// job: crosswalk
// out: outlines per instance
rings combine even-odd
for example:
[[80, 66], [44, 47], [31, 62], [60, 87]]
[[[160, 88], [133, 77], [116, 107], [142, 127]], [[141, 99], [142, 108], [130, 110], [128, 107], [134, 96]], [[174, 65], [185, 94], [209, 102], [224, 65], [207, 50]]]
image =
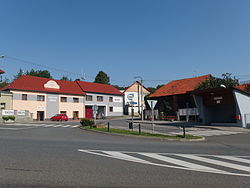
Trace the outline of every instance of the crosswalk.
[[9, 125], [16, 126], [20, 126], [35, 127], [50, 128], [76, 128], [80, 126], [81, 125], [77, 125], [63, 124], [40, 124], [36, 123], [38, 124], [34, 123], [33, 124], [31, 123], [17, 123], [13, 124], [7, 124]]
[[[211, 136], [227, 135], [239, 134], [244, 132], [233, 131], [219, 130], [194, 130], [192, 131], [186, 131], [186, 134], [190, 134], [196, 136], [206, 136], [204, 137]], [[170, 132], [171, 135], [175, 135], [182, 134], [182, 132]]]
[[155, 153], [139, 152], [117, 151], [92, 150], [78, 149], [79, 152], [105, 157], [122, 160], [133, 162], [161, 167], [171, 168], [185, 170], [202, 172], [220, 174], [226, 175], [241, 176], [250, 177], [250, 156], [241, 156], [219, 155], [192, 154], [163, 153]]

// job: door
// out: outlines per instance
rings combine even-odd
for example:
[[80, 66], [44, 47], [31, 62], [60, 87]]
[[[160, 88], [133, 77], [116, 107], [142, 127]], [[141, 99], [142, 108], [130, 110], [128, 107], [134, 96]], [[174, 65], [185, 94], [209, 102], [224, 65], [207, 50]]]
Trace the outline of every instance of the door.
[[39, 121], [43, 121], [44, 119], [44, 111], [37, 111], [37, 120]]
[[79, 119], [79, 112], [77, 111], [73, 111], [73, 119]]
[[92, 106], [86, 106], [85, 111], [85, 118], [92, 119], [93, 119], [93, 111]]

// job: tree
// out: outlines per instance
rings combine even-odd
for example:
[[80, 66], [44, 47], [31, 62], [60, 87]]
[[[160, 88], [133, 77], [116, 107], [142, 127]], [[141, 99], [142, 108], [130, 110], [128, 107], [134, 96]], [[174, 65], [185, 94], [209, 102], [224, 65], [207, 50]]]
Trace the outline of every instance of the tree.
[[17, 75], [14, 76], [14, 80], [18, 79], [18, 78], [24, 74], [24, 71], [21, 69], [19, 69], [19, 73], [18, 71]]
[[102, 71], [98, 71], [100, 72], [96, 75], [94, 83], [109, 84], [110, 84], [110, 79], [106, 73]]
[[3, 82], [2, 80], [0, 83], [0, 88], [2, 88], [9, 84], [9, 81], [6, 77]]
[[34, 69], [30, 69], [32, 70], [26, 72], [25, 74], [27, 75], [41, 77], [48, 78], [52, 79], [52, 77], [49, 71], [47, 70], [37, 70], [35, 71]]
[[217, 78], [212, 76], [207, 80], [198, 85], [197, 90], [207, 89], [214, 88], [218, 88], [222, 86], [220, 85], [223, 85], [227, 87], [231, 87], [239, 85], [239, 80], [234, 77], [232, 77], [230, 73], [224, 73], [226, 74], [222, 74], [222, 78]]
[[68, 76], [63, 76], [60, 80], [72, 81], [72, 79], [67, 77]]

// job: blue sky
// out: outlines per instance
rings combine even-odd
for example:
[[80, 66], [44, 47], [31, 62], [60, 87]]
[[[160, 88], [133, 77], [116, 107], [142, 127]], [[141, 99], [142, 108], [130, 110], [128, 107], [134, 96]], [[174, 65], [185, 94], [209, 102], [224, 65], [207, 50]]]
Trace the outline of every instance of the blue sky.
[[87, 81], [92, 81], [98, 72], [102, 70], [110, 76], [112, 84], [123, 86], [130, 85], [134, 80], [135, 75], [143, 77], [146, 86], [153, 86], [169, 82], [166, 80], [173, 80], [207, 74], [218, 76], [228, 71], [242, 80], [250, 80], [250, 0], [244, 0], [112, 0], [21, 0], [0, 0], [0, 53], [7, 57], [0, 60], [0, 66], [6, 72], [5, 76], [12, 80], [14, 74], [21, 68], [25, 70], [36, 69], [49, 69], [25, 63], [14, 58], [20, 59], [42, 65], [56, 68], [71, 72], [71, 73], [53, 70], [49, 70], [56, 80], [65, 75], [74, 79], [84, 73]]

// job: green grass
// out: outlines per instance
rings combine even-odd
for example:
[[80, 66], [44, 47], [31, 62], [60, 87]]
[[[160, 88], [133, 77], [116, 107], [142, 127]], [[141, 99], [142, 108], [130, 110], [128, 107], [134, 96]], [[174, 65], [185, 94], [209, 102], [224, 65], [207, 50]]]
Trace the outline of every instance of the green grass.
[[[177, 139], [184, 138], [183, 135], [170, 135], [156, 134], [144, 132], [141, 132], [141, 135], [139, 135], [139, 133], [138, 131], [134, 131], [119, 129], [110, 128], [109, 132], [108, 129], [109, 128], [96, 128], [88, 126], [85, 126], [80, 128], [85, 129], [87, 129], [99, 131], [103, 132], [107, 132], [119, 134], [130, 135], [143, 136], [148, 137], [167, 138]], [[203, 137], [197, 136], [186, 134], [185, 137], [185, 139], [199, 139]]]

